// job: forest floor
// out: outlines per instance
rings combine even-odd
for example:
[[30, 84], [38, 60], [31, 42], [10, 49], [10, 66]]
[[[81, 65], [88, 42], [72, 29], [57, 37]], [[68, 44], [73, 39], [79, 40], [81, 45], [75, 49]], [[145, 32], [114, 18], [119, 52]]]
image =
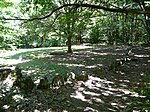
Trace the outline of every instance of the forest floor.
[[[145, 100], [143, 96], [139, 95], [139, 91], [143, 86], [143, 82], [146, 78], [150, 77], [150, 47], [141, 47], [137, 46], [133, 47], [130, 53], [130, 59], [118, 67], [117, 66], [117, 70], [110, 69], [113, 62], [117, 59], [126, 59], [128, 51], [131, 47], [129, 46], [77, 46], [73, 46], [74, 52], [75, 53], [71, 54], [64, 53], [67, 49], [66, 47], [50, 48], [37, 49], [27, 50], [23, 52], [23, 50], [13, 51], [11, 52], [11, 56], [6, 52], [1, 53], [0, 58], [0, 64], [13, 64], [18, 66], [21, 68], [24, 75], [29, 75], [35, 80], [41, 77], [45, 76], [49, 78], [49, 82], [57, 74], [62, 74], [72, 73], [76, 75], [79, 75], [83, 73], [88, 74], [88, 81], [80, 81], [60, 87], [59, 89], [43, 91], [38, 90], [31, 93], [27, 93], [26, 95], [22, 95], [23, 97], [20, 101], [16, 107], [8, 109], [8, 112], [14, 111], [29, 112], [27, 111], [34, 112], [96, 112], [127, 112], [131, 111], [129, 105], [134, 102], [133, 99], [141, 100]], [[138, 106], [132, 107], [134, 110], [138, 110]]]

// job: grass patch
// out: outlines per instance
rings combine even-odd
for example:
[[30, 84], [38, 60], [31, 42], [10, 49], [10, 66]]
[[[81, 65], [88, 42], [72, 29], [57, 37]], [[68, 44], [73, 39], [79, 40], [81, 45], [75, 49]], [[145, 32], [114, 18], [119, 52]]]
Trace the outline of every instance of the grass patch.
[[35, 49], [33, 49], [29, 50], [31, 49], [27, 50], [19, 50], [21, 51], [13, 55], [7, 56], [4, 58], [11, 59], [21, 59], [19, 58], [28, 59], [33, 59], [37, 57], [38, 56], [45, 54], [47, 54], [47, 55], [53, 52], [66, 52], [66, 47], [57, 47], [59, 48], [55, 47], [53, 48], [45, 48], [41, 49], [43, 48], [39, 49], [41, 48]]
[[50, 80], [57, 74], [67, 74], [69, 70], [69, 68], [67, 68], [67, 67], [63, 65], [59, 65], [58, 63], [55, 63], [50, 60], [48, 59], [50, 58], [42, 58], [38, 59], [34, 59], [28, 62], [22, 63], [17, 65], [23, 70], [23, 73], [27, 75], [32, 76], [32, 77], [37, 79], [39, 77], [45, 76], [49, 77], [49, 81]]

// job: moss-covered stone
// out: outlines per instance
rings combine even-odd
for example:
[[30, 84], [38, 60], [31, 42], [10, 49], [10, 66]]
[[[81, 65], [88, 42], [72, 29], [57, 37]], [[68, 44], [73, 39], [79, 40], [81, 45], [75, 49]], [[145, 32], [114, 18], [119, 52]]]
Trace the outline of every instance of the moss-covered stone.
[[50, 85], [48, 80], [47, 77], [42, 78], [44, 79], [40, 79], [40, 81], [37, 87], [37, 89], [43, 90], [46, 89], [50, 88]]
[[17, 78], [13, 85], [13, 86], [17, 86], [20, 90], [20, 91], [27, 92], [31, 92], [35, 86], [35, 85], [31, 77], [29, 76], [27, 77], [21, 77]]

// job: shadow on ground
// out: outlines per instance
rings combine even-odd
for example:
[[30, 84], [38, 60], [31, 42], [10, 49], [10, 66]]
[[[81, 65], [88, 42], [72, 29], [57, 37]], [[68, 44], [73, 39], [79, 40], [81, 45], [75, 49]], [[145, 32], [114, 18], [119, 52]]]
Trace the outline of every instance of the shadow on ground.
[[62, 52], [57, 52], [40, 54], [37, 59], [33, 59], [27, 62], [22, 63], [18, 64], [23, 70], [24, 75], [29, 75], [33, 77], [44, 75], [49, 77], [49, 78], [53, 77], [56, 73], [63, 74], [70, 72], [72, 72], [77, 75], [81, 74], [84, 70], [89, 77], [87, 81], [79, 81], [75, 83], [66, 85], [56, 90], [52, 90], [40, 91], [37, 90], [29, 94], [23, 95], [24, 99], [22, 101], [21, 105], [18, 105], [18, 110], [31, 111], [44, 111], [52, 112], [50, 111], [59, 112], [84, 112], [82, 111], [89, 112], [128, 112], [130, 108], [126, 107], [131, 103], [131, 98], [135, 97], [143, 100], [144, 96], [141, 96], [137, 93], [139, 88], [142, 86], [142, 81], [145, 77], [150, 75], [150, 55], [149, 48], [137, 47], [132, 48], [133, 57], [137, 59], [136, 61], [129, 61], [124, 64], [120, 66], [118, 71], [114, 71], [108, 70], [113, 60], [118, 59], [125, 58], [128, 51], [127, 50], [131, 47], [125, 46], [117, 46], [115, 47], [101, 47], [83, 51], [76, 51], [72, 54], [66, 54]]

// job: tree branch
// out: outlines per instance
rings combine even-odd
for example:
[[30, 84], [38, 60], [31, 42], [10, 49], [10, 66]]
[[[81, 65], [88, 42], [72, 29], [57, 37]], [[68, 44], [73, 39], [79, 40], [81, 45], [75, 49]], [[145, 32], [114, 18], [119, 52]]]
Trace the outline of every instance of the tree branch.
[[84, 4], [65, 4], [53, 10], [47, 15], [42, 17], [29, 19], [17, 18], [0, 18], [0, 20], [24, 20], [29, 21], [38, 20], [45, 19], [49, 17], [55, 12], [58, 10], [63, 9], [65, 7], [67, 7], [74, 6], [78, 8], [81, 7], [91, 8], [96, 9], [101, 9], [105, 11], [114, 12], [126, 13], [137, 14], [141, 14], [150, 15], [150, 11], [146, 11], [133, 9], [126, 9], [114, 8], [110, 8], [98, 5]]

